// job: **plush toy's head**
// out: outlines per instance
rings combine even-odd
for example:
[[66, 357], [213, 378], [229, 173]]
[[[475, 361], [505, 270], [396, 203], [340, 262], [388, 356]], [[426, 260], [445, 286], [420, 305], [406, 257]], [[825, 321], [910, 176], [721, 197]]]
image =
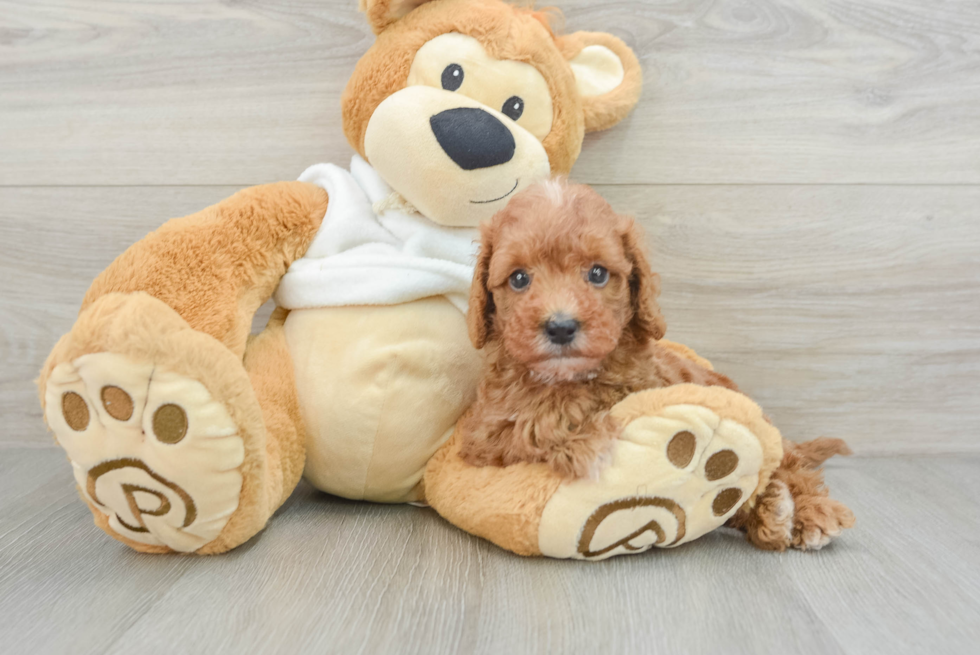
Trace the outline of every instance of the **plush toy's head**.
[[378, 39], [358, 64], [343, 95], [343, 120], [346, 137], [392, 187], [429, 218], [444, 225], [474, 226], [503, 207], [512, 194], [547, 175], [568, 173], [579, 153], [585, 132], [609, 128], [628, 114], [639, 98], [642, 76], [635, 55], [620, 40], [608, 34], [581, 32], [555, 37], [544, 14], [495, 0], [359, 0]]

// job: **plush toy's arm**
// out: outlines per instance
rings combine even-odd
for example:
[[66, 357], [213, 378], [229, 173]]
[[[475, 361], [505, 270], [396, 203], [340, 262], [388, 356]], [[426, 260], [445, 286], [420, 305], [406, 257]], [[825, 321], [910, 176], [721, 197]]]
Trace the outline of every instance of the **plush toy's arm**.
[[174, 309], [195, 329], [215, 337], [239, 356], [243, 354], [253, 314], [270, 296], [291, 262], [303, 255], [315, 235], [327, 208], [328, 199], [325, 191], [315, 186], [299, 182], [284, 182], [248, 188], [198, 213], [169, 221], [124, 252], [95, 280], [85, 297], [81, 311], [107, 293], [143, 291], [161, 300]]

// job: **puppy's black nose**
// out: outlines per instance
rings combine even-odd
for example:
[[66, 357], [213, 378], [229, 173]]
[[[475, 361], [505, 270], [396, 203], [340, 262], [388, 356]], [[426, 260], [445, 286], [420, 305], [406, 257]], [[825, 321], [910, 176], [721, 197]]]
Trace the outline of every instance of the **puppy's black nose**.
[[443, 111], [430, 118], [430, 126], [439, 144], [448, 156], [465, 171], [490, 167], [508, 162], [513, 158], [516, 147], [513, 135], [503, 123], [487, 111], [477, 108], [461, 107]]
[[573, 341], [580, 326], [579, 321], [568, 318], [560, 318], [547, 321], [544, 326], [544, 332], [551, 343], [558, 345], [565, 345]]

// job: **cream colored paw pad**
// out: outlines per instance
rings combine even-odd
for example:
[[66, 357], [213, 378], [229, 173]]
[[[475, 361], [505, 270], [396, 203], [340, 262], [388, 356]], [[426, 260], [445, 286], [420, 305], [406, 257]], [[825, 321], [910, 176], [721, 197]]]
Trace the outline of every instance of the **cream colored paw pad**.
[[627, 425], [613, 449], [610, 464], [602, 470], [597, 480], [581, 480], [562, 484], [543, 510], [539, 531], [539, 547], [543, 555], [560, 558], [595, 559], [645, 551], [654, 546], [671, 547], [691, 541], [724, 524], [757, 486], [764, 453], [757, 437], [744, 426], [698, 405], [671, 405], [655, 415], [637, 418]]
[[89, 354], [55, 367], [46, 389], [46, 420], [70, 459], [81, 493], [107, 518], [114, 532], [138, 542], [153, 545], [164, 545], [181, 552], [194, 551], [217, 537], [238, 505], [243, 480], [239, 469], [244, 459], [244, 443], [224, 404], [217, 402], [200, 382], [151, 365], [135, 363], [116, 353]]

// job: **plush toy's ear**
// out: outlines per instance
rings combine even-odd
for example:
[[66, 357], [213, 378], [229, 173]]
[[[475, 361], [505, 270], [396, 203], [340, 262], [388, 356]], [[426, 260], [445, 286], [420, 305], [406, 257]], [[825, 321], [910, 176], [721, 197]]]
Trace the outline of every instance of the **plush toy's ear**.
[[432, 0], [359, 0], [359, 9], [364, 12], [375, 34], [379, 34], [393, 23], [402, 18], [419, 6]]
[[643, 341], [650, 339], [659, 340], [665, 335], [666, 326], [657, 301], [660, 290], [660, 276], [653, 272], [644, 253], [642, 232], [634, 220], [628, 219], [622, 236], [626, 255], [632, 266], [629, 282], [631, 302], [633, 314], [629, 327], [638, 340]]
[[493, 321], [493, 315], [495, 311], [494, 300], [488, 287], [489, 269], [492, 253], [493, 230], [491, 223], [484, 223], [481, 227], [481, 238], [480, 249], [471, 286], [467, 318], [469, 337], [474, 347], [479, 350], [486, 344]]
[[633, 108], [639, 99], [642, 87], [642, 73], [638, 60], [630, 48], [619, 39], [609, 34], [596, 32], [576, 32], [559, 38], [560, 48], [569, 62], [575, 77], [577, 89], [581, 97], [585, 116], [585, 127], [587, 132], [607, 129], [622, 120]]

